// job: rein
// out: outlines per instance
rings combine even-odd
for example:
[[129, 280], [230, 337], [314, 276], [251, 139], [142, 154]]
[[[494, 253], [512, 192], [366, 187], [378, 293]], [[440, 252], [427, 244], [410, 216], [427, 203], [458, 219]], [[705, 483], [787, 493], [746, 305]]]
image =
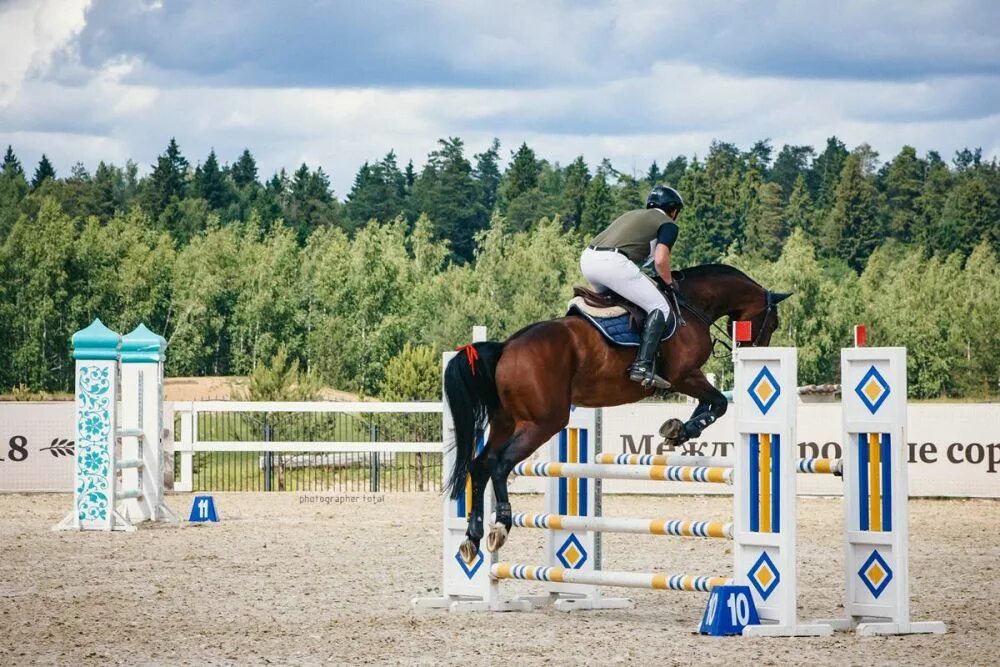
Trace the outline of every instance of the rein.
[[[713, 352], [716, 343], [722, 344], [730, 353], [734, 350], [730, 342], [731, 332], [727, 332], [715, 320], [711, 320], [677, 291], [673, 290], [678, 306], [686, 309], [709, 328], [710, 337], [712, 342]], [[764, 318], [761, 323], [756, 336], [750, 346], [757, 346], [765, 330], [768, 321], [776, 306], [773, 300], [773, 296], [770, 290], [765, 290], [766, 306], [764, 310], [757, 313], [753, 317], [763, 312]], [[713, 329], [722, 336], [718, 337], [712, 333]]]

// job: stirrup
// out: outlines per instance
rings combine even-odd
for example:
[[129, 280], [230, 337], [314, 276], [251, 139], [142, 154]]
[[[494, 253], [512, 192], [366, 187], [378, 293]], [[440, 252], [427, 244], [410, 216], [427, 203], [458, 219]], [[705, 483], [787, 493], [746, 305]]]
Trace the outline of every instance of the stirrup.
[[[665, 379], [659, 376], [652, 370], [639, 365], [634, 365], [629, 368], [629, 380], [640, 383], [644, 387], [651, 387], [664, 390], [668, 390], [672, 389], [671, 383]], [[642, 375], [638, 375], [641, 371]]]

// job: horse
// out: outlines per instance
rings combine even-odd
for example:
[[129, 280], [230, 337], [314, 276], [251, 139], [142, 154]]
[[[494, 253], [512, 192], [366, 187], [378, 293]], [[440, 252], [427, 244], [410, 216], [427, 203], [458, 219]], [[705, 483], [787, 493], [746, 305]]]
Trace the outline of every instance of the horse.
[[[459, 550], [466, 562], [474, 560], [484, 533], [484, 495], [487, 479], [492, 481], [496, 504], [496, 520], [486, 546], [493, 553], [505, 543], [513, 522], [506, 481], [512, 469], [568, 424], [571, 406], [600, 408], [636, 402], [656, 391], [629, 380], [627, 369], [634, 359], [635, 349], [611, 345], [591, 323], [573, 314], [531, 324], [502, 342], [481, 342], [463, 346], [447, 365], [444, 374], [444, 393], [455, 425], [454, 464], [446, 490], [454, 498], [465, 492], [467, 475], [471, 475], [472, 497], [466, 537]], [[752, 345], [767, 346], [778, 324], [777, 305], [791, 294], [771, 292], [734, 267], [714, 263], [672, 272], [680, 312], [676, 332], [660, 346], [661, 372], [673, 390], [697, 399], [697, 406], [687, 422], [672, 418], [659, 429], [668, 447], [675, 447], [698, 435], [727, 411], [727, 398], [708, 381], [701, 368], [713, 352], [712, 326], [724, 315], [731, 322], [750, 320]], [[489, 424], [489, 434], [483, 450], [475, 456], [477, 435]]]

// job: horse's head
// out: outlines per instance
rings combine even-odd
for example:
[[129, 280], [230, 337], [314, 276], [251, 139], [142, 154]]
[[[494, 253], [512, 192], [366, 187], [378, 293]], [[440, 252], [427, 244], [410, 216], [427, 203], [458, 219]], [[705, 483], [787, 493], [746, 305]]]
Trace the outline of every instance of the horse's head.
[[751, 321], [751, 346], [765, 347], [769, 345], [772, 335], [779, 325], [778, 304], [790, 297], [791, 293], [772, 292], [762, 288], [762, 304], [760, 299], [754, 299], [738, 313], [734, 313], [730, 315], [729, 331], [732, 331], [732, 322], [736, 320]]
[[768, 346], [772, 336], [779, 323], [777, 305], [792, 294], [788, 293], [771, 292], [737, 269], [725, 265], [712, 264], [693, 267], [674, 273], [675, 282], [679, 284], [686, 299], [711, 322], [723, 316], [728, 318], [727, 333], [731, 334], [733, 321], [751, 321], [751, 346]]

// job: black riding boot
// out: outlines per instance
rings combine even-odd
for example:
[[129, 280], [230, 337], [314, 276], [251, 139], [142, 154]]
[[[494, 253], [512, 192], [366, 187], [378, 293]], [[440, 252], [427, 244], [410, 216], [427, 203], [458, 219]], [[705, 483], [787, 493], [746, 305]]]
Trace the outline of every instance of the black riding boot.
[[629, 376], [630, 380], [646, 385], [651, 384], [655, 376], [655, 365], [656, 354], [666, 322], [664, 314], [659, 310], [652, 310], [647, 316], [642, 333], [638, 353], [636, 359], [629, 369]]

